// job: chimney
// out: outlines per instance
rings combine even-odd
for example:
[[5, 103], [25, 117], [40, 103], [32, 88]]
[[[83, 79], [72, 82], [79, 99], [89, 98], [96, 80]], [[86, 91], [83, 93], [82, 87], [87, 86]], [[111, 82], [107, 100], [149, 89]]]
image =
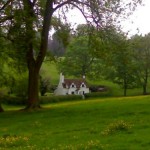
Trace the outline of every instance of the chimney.
[[60, 83], [64, 83], [64, 76], [61, 72], [60, 75]]
[[85, 75], [83, 75], [82, 78], [85, 79]]

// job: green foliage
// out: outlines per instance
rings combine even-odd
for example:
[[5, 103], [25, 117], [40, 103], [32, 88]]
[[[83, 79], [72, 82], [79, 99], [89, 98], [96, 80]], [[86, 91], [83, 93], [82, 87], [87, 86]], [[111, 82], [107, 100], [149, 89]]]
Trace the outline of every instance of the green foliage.
[[55, 39], [56, 37], [58, 41], [63, 44], [64, 47], [66, 47], [69, 43], [71, 29], [70, 26], [72, 26], [68, 23], [64, 23], [59, 19], [61, 18], [57, 19], [59, 18], [53, 18], [52, 23], [55, 30], [55, 32], [53, 36], [55, 36]]
[[27, 97], [28, 87], [28, 80], [26, 74], [22, 76], [19, 76], [16, 80], [15, 85], [13, 89], [13, 94], [15, 94], [15, 95], [20, 97], [25, 98]]
[[50, 78], [42, 78], [42, 76], [40, 76], [40, 90], [41, 96], [44, 96], [46, 92], [48, 92], [50, 88]]
[[133, 60], [133, 54], [131, 50], [131, 47], [129, 42], [126, 38], [126, 37], [123, 33], [119, 33], [115, 31], [113, 31], [114, 39], [113, 39], [110, 41], [112, 46], [112, 52], [108, 54], [110, 56], [108, 56], [111, 63], [109, 64], [108, 65], [109, 69], [108, 71], [108, 75], [106, 78], [108, 77], [110, 79], [114, 82], [120, 85], [124, 90], [124, 95], [125, 97], [127, 93], [127, 89], [132, 88], [137, 86], [136, 81], [137, 81], [136, 74], [136, 69], [137, 69]]
[[49, 41], [48, 48], [51, 53], [56, 57], [56, 56], [59, 57], [64, 55], [66, 48], [68, 45], [69, 44], [71, 35], [70, 36], [71, 29], [70, 24], [65, 22], [64, 24], [62, 21], [61, 19], [60, 21], [60, 18], [53, 17], [52, 20], [52, 27], [53, 27], [55, 31], [53, 35], [52, 34], [52, 39], [49, 39]]
[[26, 97], [12, 96], [3, 96], [2, 98], [2, 102], [3, 104], [12, 105], [25, 105], [26, 104], [27, 98]]
[[60, 71], [67, 75], [73, 76], [80, 77], [84, 75], [89, 76], [90, 78], [98, 76], [100, 76], [100, 67], [102, 62], [98, 59], [95, 59], [91, 53], [88, 45], [88, 38], [85, 36], [81, 36], [73, 39], [71, 43], [70, 43], [68, 47], [65, 55], [64, 58], [60, 58], [58, 63], [58, 67]]
[[40, 103], [43, 104], [55, 103], [69, 101], [75, 101], [83, 99], [82, 98], [82, 96], [80, 95], [69, 95], [57, 96], [51, 95], [53, 96], [44, 96], [40, 97]]
[[87, 99], [92, 98], [94, 98], [107, 97], [112, 96], [111, 90], [109, 88], [109, 90], [102, 92], [93, 92], [85, 94], [85, 98]]
[[149, 77], [150, 65], [150, 58], [149, 60], [150, 54], [150, 34], [148, 34], [144, 36], [140, 36], [136, 35], [132, 37], [130, 41], [132, 46], [133, 54], [133, 60], [135, 64], [137, 69], [136, 70], [136, 77], [138, 78], [139, 84], [140, 85], [143, 87], [143, 94], [147, 94], [147, 89]]
[[[43, 104], [57, 103], [62, 102], [69, 101], [73, 101], [82, 100], [82, 96], [80, 95], [72, 95], [60, 96], [56, 96], [52, 95], [50, 96], [41, 96], [40, 99], [40, 103]], [[12, 96], [3, 96], [1, 99], [3, 104], [12, 105], [25, 105], [27, 101], [27, 98], [26, 97]]]

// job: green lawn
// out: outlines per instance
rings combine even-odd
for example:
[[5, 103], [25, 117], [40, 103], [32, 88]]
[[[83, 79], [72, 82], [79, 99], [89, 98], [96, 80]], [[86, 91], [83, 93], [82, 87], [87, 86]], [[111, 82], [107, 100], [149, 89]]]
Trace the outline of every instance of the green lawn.
[[105, 98], [92, 100], [72, 102], [68, 102], [56, 104], [46, 105], [42, 107], [45, 109], [35, 112], [22, 112], [17, 110], [17, 107], [12, 107], [4, 106], [6, 112], [0, 114], [0, 150], [16, 149], [33, 150], [48, 150], [46, 149], [55, 150], [122, 150], [149, 150], [150, 148], [150, 96], [138, 96], [140, 97], [112, 98]]

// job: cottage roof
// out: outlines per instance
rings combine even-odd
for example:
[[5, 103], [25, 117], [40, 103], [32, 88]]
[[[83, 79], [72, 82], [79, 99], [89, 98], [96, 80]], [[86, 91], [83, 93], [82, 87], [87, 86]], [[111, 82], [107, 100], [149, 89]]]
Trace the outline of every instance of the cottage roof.
[[76, 86], [76, 88], [80, 88], [80, 87], [83, 82], [86, 86], [87, 87], [88, 87], [87, 82], [86, 83], [85, 79], [64, 79], [63, 87], [66, 88], [72, 86], [70, 85], [74, 83]]

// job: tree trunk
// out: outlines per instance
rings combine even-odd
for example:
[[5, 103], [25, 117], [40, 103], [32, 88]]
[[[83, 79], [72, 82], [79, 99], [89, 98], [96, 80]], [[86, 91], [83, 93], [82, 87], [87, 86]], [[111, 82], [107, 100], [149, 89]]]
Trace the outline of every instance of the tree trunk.
[[2, 100], [2, 96], [0, 96], [0, 112], [4, 112], [4, 109], [3, 109], [1, 104]]
[[127, 96], [127, 89], [128, 88], [124, 87], [124, 96]]
[[126, 76], [125, 74], [124, 81], [124, 96], [128, 95], [127, 94], [127, 81]]
[[143, 95], [147, 95], [147, 85], [145, 84], [143, 84]]
[[4, 111], [2, 107], [0, 103], [0, 112], [4, 112]]
[[148, 76], [148, 71], [146, 69], [145, 73], [145, 77], [143, 85], [143, 95], [146, 95], [147, 93], [147, 88]]
[[29, 70], [28, 89], [28, 96], [27, 107], [24, 109], [36, 109], [40, 108], [39, 99], [39, 69], [36, 68], [36, 66], [32, 66], [32, 68], [30, 65]]

